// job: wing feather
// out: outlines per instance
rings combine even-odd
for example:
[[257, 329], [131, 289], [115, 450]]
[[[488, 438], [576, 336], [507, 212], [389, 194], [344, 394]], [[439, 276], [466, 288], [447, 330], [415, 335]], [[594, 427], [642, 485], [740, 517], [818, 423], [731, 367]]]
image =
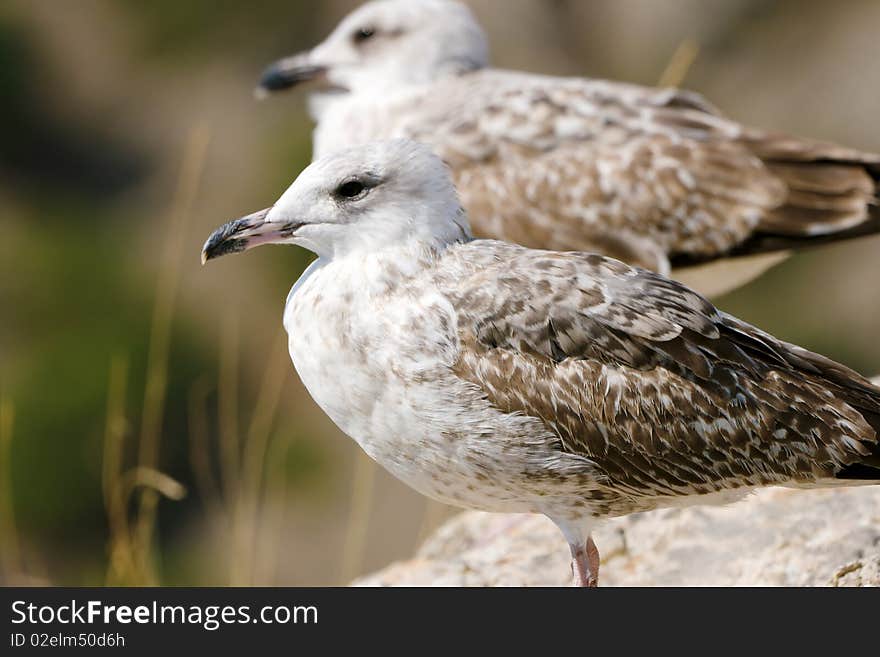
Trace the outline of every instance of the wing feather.
[[460, 353], [454, 368], [459, 377], [479, 387], [495, 407], [540, 418], [558, 437], [566, 450], [593, 460], [611, 480], [634, 495], [665, 496], [771, 483], [814, 483], [830, 479], [855, 464], [865, 464], [877, 450], [877, 432], [880, 428], [880, 389], [842, 365], [779, 340], [715, 309], [705, 298], [670, 280], [598, 255], [540, 252], [495, 242], [479, 241], [458, 248], [456, 257], [466, 260], [478, 251], [492, 250], [497, 257], [446, 285], [456, 313]]
[[[598, 80], [558, 78], [487, 69], [434, 86], [430, 103], [421, 99], [419, 112], [410, 107], [400, 132], [409, 137], [432, 144], [450, 165], [476, 235], [512, 241], [536, 248], [598, 252], [666, 274], [672, 265], [687, 266], [731, 255], [739, 256], [811, 245], [819, 235], [844, 238], [868, 220], [871, 206], [876, 202], [880, 157], [828, 144], [749, 129], [723, 117], [697, 93], [671, 89], [657, 89]], [[880, 230], [875, 220], [867, 232]]]

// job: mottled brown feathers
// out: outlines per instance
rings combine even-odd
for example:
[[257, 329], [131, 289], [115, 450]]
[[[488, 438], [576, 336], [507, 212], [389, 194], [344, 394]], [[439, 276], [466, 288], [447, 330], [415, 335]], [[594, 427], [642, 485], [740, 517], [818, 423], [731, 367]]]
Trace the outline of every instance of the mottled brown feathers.
[[722, 257], [788, 249], [880, 231], [877, 221], [865, 223], [877, 198], [878, 156], [819, 142], [749, 129], [723, 117], [697, 94], [599, 81], [530, 76], [487, 70], [436, 83], [432, 95], [450, 99], [402, 121], [397, 132], [431, 144], [449, 163], [476, 235], [512, 241], [535, 248], [600, 252], [655, 271], [667, 272], [671, 263], [682, 267]]
[[[663, 497], [774, 483], [808, 484], [830, 479], [857, 465], [874, 467], [880, 426], [880, 390], [846, 367], [779, 340], [716, 310], [707, 300], [676, 283], [599, 256], [531, 251], [492, 242], [496, 258], [490, 262], [480, 261], [475, 273], [451, 286], [450, 295], [457, 312], [461, 352], [454, 369], [460, 377], [478, 386], [493, 405], [504, 411], [539, 418], [558, 436], [563, 449], [592, 459], [622, 493], [636, 497]], [[457, 258], [474, 258], [483, 241], [457, 248]]]

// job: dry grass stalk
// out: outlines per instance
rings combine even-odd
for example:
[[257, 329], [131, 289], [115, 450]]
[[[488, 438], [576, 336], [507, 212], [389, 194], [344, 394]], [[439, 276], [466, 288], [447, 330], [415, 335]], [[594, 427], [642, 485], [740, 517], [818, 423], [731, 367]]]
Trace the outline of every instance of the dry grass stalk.
[[258, 531], [266, 522], [261, 523], [265, 502], [286, 490], [282, 460], [279, 467], [266, 474], [271, 434], [289, 368], [285, 335], [280, 332], [270, 353], [248, 430], [242, 440], [238, 429], [239, 381], [238, 353], [239, 347], [237, 320], [231, 315], [225, 325], [221, 344], [218, 395], [218, 436], [220, 479], [215, 478], [209, 456], [211, 452], [206, 405], [209, 389], [205, 379], [195, 383], [190, 392], [190, 460], [201, 495], [213, 516], [224, 519], [222, 530], [226, 535], [229, 583], [234, 586], [254, 585], [262, 575], [257, 572], [263, 561], [258, 543]]
[[231, 508], [238, 495], [241, 464], [238, 411], [238, 317], [231, 311], [224, 321], [219, 358], [218, 387], [218, 406], [220, 469], [222, 488], [227, 506]]
[[[179, 280], [186, 230], [201, 178], [210, 136], [206, 126], [198, 126], [192, 129], [188, 137], [177, 188], [168, 221], [167, 240], [163, 250], [151, 327], [141, 429], [138, 447], [138, 467], [143, 471], [155, 471], [158, 465], [161, 431], [167, 387], [168, 358], [173, 315]], [[158, 580], [153, 559], [153, 542], [159, 491], [146, 486], [141, 492], [133, 536], [133, 551], [135, 562], [135, 582], [142, 584], [157, 584]]]
[[211, 451], [207, 402], [212, 386], [207, 377], [202, 377], [191, 386], [188, 399], [189, 458], [200, 499], [204, 501], [212, 518], [225, 518], [225, 511], [222, 501], [220, 485], [214, 475], [210, 457]]
[[284, 384], [289, 374], [286, 334], [280, 331], [269, 354], [269, 362], [265, 370], [243, 451], [241, 476], [235, 527], [236, 542], [240, 568], [237, 574], [239, 583], [253, 586], [257, 559], [257, 534], [261, 512], [260, 500], [269, 499], [262, 494], [270, 436]]
[[283, 502], [287, 499], [288, 491], [286, 466], [291, 445], [290, 437], [283, 434], [269, 445], [268, 467], [263, 483], [263, 500], [280, 500], [282, 503], [275, 503], [266, 510], [264, 524], [264, 528], [274, 530], [274, 534], [257, 547], [255, 557], [256, 564], [253, 579], [253, 585], [270, 585], [276, 582], [279, 547], [284, 543], [284, 529], [286, 525], [286, 513], [287, 505]]
[[108, 386], [108, 391], [102, 472], [102, 488], [109, 529], [109, 561], [105, 581], [107, 585], [124, 582], [135, 569], [134, 557], [128, 520], [127, 500], [123, 497], [121, 482], [123, 471], [125, 437], [128, 430], [125, 412], [125, 400], [128, 365], [127, 358], [115, 357], [111, 363]]
[[684, 81], [699, 53], [700, 47], [698, 43], [692, 39], [685, 39], [679, 44], [659, 79], [658, 85], [661, 87], [680, 87]]

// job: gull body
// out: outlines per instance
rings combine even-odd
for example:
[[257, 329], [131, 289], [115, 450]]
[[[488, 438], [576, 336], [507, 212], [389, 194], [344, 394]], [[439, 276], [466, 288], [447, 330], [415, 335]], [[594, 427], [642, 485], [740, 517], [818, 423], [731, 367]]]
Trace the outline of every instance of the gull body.
[[310, 51], [279, 61], [264, 74], [261, 91], [275, 91], [308, 81], [316, 82], [309, 104], [315, 121], [314, 154], [316, 159], [342, 148], [394, 137], [426, 142], [448, 163], [476, 235], [546, 249], [600, 252], [664, 274], [670, 273], [706, 293], [717, 294], [736, 287], [787, 257], [791, 250], [878, 232], [880, 217], [876, 209], [880, 156], [830, 144], [752, 129], [726, 118], [697, 93], [584, 78], [563, 78], [490, 68], [486, 36], [466, 6], [450, 0], [382, 0], [365, 4], [346, 17], [327, 39]]
[[290, 291], [284, 312], [290, 355], [299, 376], [319, 406], [376, 461], [419, 492], [449, 504], [492, 511], [544, 513], [559, 526], [571, 548], [576, 583], [595, 584], [599, 556], [588, 536], [600, 519], [672, 505], [731, 502], [758, 485], [831, 486], [880, 481], [880, 389], [846, 367], [779, 340], [716, 309], [700, 295], [672, 280], [597, 254], [536, 250], [498, 241], [473, 239], [445, 164], [424, 145], [398, 139], [342, 151], [310, 164], [273, 207], [227, 224], [212, 235], [203, 248], [203, 260], [268, 242], [300, 244], [319, 256]]

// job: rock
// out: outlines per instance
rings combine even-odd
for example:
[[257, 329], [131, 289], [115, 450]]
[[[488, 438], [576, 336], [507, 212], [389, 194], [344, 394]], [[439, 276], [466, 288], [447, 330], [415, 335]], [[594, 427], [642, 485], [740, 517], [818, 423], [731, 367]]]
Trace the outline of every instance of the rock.
[[[612, 586], [880, 586], [880, 488], [869, 486], [828, 490], [764, 489], [737, 503], [723, 507], [693, 507], [661, 510], [607, 521], [593, 535], [602, 556], [601, 585]], [[560, 586], [569, 584], [569, 559], [567, 546], [555, 526], [542, 516], [464, 512], [446, 523], [426, 541], [412, 560], [398, 563], [353, 582], [360, 586]]]

